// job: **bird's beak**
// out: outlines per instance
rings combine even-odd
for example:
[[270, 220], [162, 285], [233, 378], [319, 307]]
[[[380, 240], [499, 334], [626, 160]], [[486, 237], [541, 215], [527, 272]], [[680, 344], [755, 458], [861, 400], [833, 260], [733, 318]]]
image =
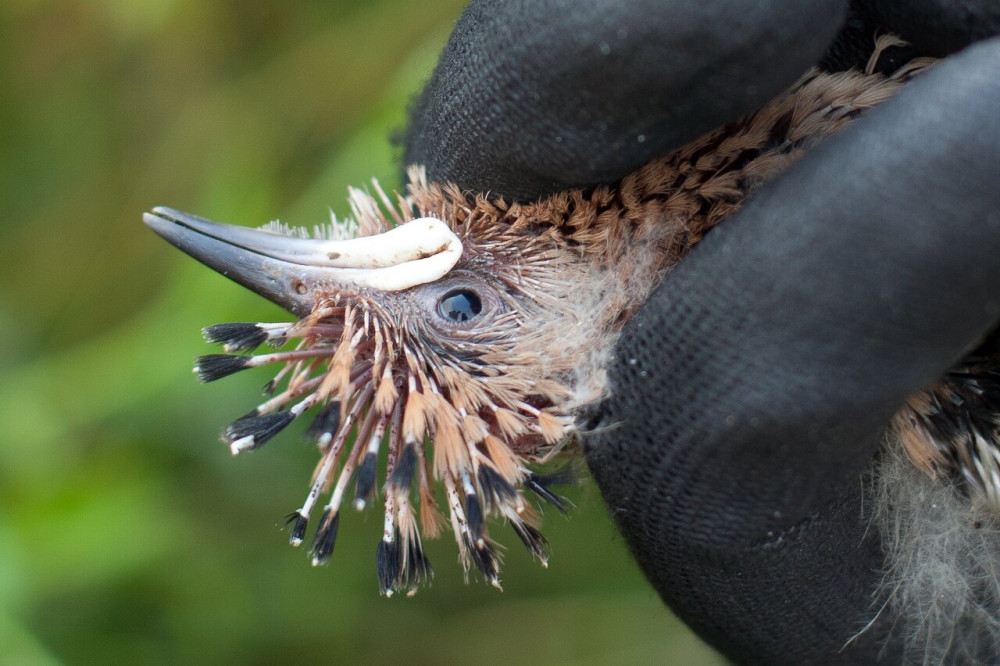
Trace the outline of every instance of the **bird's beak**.
[[219, 223], [169, 208], [158, 207], [143, 216], [144, 222], [166, 240], [194, 258], [245, 287], [301, 317], [312, 311], [318, 291], [335, 291], [342, 287], [398, 291], [439, 279], [450, 271], [462, 254], [462, 242], [444, 222], [435, 218], [420, 218], [400, 225], [380, 234], [344, 240], [317, 240]]

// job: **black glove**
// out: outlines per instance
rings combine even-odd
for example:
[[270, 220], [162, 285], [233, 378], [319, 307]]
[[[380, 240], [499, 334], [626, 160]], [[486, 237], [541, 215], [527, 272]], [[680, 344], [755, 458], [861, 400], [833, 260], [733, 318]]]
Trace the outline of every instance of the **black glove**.
[[[866, 474], [877, 454], [884, 426], [905, 397], [935, 380], [1000, 319], [1000, 42], [993, 40], [953, 56], [808, 156], [705, 239], [665, 281], [625, 329], [612, 370], [612, 396], [599, 409], [587, 447], [588, 462], [614, 516], [647, 576], [667, 603], [709, 643], [739, 662], [858, 662], [901, 659], [902, 641], [888, 612], [846, 647], [878, 609], [875, 596], [884, 559], [878, 532], [869, 528]], [[865, 62], [877, 25], [911, 40], [915, 52], [942, 55], [1000, 30], [1000, 8], [990, 1], [876, 0], [845, 10], [844, 2], [606, 2], [477, 2], [463, 14], [428, 88], [414, 110], [405, 159], [427, 165], [430, 178], [523, 200], [566, 188], [614, 182], [634, 168], [763, 103], [816, 62], [833, 69]]]

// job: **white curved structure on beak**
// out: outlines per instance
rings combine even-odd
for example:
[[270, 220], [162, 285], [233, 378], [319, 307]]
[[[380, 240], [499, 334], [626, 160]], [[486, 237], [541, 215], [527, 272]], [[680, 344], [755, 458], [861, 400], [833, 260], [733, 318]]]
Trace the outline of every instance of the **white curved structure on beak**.
[[435, 281], [447, 274], [461, 258], [463, 247], [461, 240], [444, 222], [436, 218], [427, 217], [413, 220], [377, 235], [337, 241], [316, 241], [305, 239], [295, 239], [304, 244], [309, 244], [308, 253], [285, 260], [317, 266], [331, 266], [330, 276], [333, 281], [349, 283], [385, 291], [398, 291]]
[[462, 257], [463, 242], [442, 220], [430, 217], [415, 219], [380, 234], [344, 240], [309, 239], [262, 230], [219, 223], [169, 208], [159, 207], [144, 215], [144, 221], [160, 235], [187, 253], [225, 275], [296, 313], [307, 312], [312, 303], [308, 294], [312, 289], [338, 285], [368, 288], [384, 291], [399, 291], [438, 280], [449, 272]]

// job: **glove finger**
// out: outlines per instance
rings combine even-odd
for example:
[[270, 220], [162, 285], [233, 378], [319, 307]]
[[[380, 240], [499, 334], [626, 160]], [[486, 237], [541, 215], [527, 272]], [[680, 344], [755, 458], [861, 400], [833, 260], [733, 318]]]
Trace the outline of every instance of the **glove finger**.
[[844, 0], [818, 0], [806, 3], [765, 3], [731, 0], [711, 2], [590, 0], [586, 2], [482, 0], [471, 4], [459, 20], [434, 75], [415, 106], [405, 141], [405, 163], [424, 163], [432, 180], [454, 182], [471, 191], [498, 193], [513, 200], [530, 200], [555, 191], [615, 181], [641, 164], [759, 106], [785, 88], [820, 57], [842, 21]]
[[[863, 477], [881, 443], [881, 431], [904, 397], [936, 379], [1000, 319], [1000, 114], [1000, 40], [992, 40], [940, 64], [891, 101], [812, 153], [700, 244], [666, 280], [626, 328], [611, 375], [612, 395], [603, 405], [586, 448], [589, 465], [616, 520], [647, 576], [668, 602], [705, 638], [732, 656], [765, 662], [828, 659], [877, 611], [871, 605], [883, 558], [876, 531], [869, 528]], [[875, 656], [878, 626], [841, 655], [848, 661]]]
[[[685, 462], [698, 502], [685, 510], [700, 515], [719, 507], [771, 505], [789, 520], [810, 514], [866, 468], [883, 426], [906, 397], [941, 376], [1000, 318], [1000, 187], [1000, 78], [1000, 40], [992, 40], [940, 64], [894, 99], [819, 148], [709, 237], [668, 277], [626, 329], [613, 376], [616, 396], [606, 404], [604, 421], [621, 421], [619, 428], [599, 437], [591, 452], [599, 478], [604, 476], [602, 446], [625, 441], [662, 454], [664, 440], [674, 449], [694, 448]], [[755, 537], [779, 526], [746, 524], [734, 514], [733, 534]], [[675, 475], [678, 467], [663, 457], [657, 473]]]

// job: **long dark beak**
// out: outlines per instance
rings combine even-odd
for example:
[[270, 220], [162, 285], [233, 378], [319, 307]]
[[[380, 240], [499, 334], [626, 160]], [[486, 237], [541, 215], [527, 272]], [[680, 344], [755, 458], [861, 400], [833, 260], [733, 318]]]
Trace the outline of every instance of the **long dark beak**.
[[397, 291], [439, 279], [451, 269], [462, 255], [462, 243], [444, 222], [433, 218], [416, 219], [377, 235], [344, 240], [308, 239], [261, 230], [223, 224], [169, 208], [158, 207], [143, 216], [144, 222], [163, 238], [189, 255], [236, 282], [301, 317], [311, 312], [319, 293], [336, 291], [342, 288], [365, 288], [386, 291]]

